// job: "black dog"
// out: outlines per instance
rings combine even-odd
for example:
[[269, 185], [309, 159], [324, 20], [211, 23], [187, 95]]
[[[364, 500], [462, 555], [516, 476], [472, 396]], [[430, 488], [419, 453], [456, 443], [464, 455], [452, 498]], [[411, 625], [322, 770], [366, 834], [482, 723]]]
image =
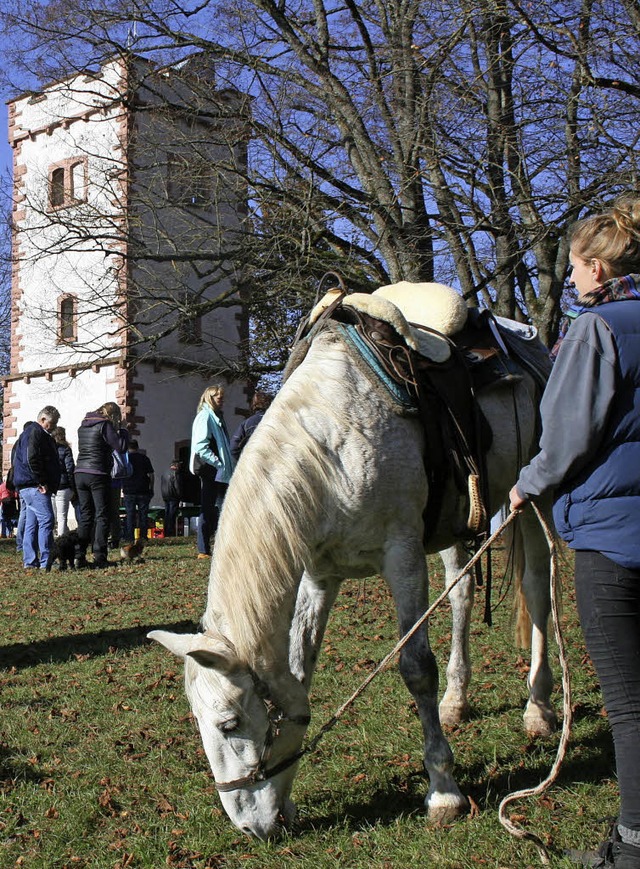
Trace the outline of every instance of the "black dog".
[[67, 565], [71, 569], [75, 569], [76, 548], [79, 543], [77, 531], [73, 530], [59, 536], [55, 538], [51, 547], [45, 570], [50, 573], [54, 561], [59, 561], [59, 570], [63, 571], [67, 569]]

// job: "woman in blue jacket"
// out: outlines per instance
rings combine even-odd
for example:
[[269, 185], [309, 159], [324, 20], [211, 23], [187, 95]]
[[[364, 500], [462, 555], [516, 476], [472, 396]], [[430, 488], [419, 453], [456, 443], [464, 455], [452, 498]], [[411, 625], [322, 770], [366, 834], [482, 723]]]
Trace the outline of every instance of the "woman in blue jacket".
[[197, 536], [198, 558], [205, 559], [211, 557], [211, 539], [217, 528], [220, 512], [233, 467], [228, 433], [223, 415], [224, 389], [221, 385], [217, 384], [205, 389], [200, 399], [192, 428], [190, 467], [191, 472], [200, 477], [201, 487], [201, 502]]
[[529, 499], [554, 491], [554, 520], [558, 532], [575, 552], [575, 582], [578, 610], [587, 648], [598, 675], [613, 736], [620, 796], [619, 819], [597, 852], [569, 852], [574, 862], [602, 869], [640, 869], [640, 198], [627, 196], [617, 201], [609, 211], [577, 223], [570, 240], [571, 281], [578, 291], [578, 299], [560, 333], [555, 364], [541, 403], [543, 429], [539, 452], [522, 471], [510, 494], [512, 510], [524, 507]]

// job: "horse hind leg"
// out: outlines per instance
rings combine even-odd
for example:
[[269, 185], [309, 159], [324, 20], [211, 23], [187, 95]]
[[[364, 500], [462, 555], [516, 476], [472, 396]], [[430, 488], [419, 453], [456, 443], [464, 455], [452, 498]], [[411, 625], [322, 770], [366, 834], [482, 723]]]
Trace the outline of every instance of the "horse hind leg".
[[[452, 614], [452, 635], [450, 652], [446, 675], [446, 688], [439, 707], [440, 723], [445, 726], [454, 727], [462, 723], [469, 716], [468, 688], [471, 677], [471, 666], [469, 637], [474, 594], [474, 577], [468, 572], [449, 592], [449, 598]], [[447, 589], [465, 566], [468, 559], [465, 549], [459, 543], [440, 553], [445, 569], [445, 585]]]
[[529, 626], [531, 649], [531, 662], [528, 680], [529, 695], [524, 714], [525, 731], [532, 737], [544, 737], [549, 735], [557, 728], [557, 718], [550, 700], [553, 684], [553, 678], [548, 659], [548, 627], [550, 611], [549, 550], [544, 534], [534, 513], [530, 509], [524, 511], [518, 518], [514, 534], [514, 565], [516, 585], [516, 593], [519, 597], [519, 607], [525, 604], [530, 619]]
[[[453, 777], [453, 754], [441, 728], [437, 706], [438, 676], [436, 660], [429, 646], [426, 627], [416, 633], [402, 650], [399, 663], [400, 672], [416, 703], [424, 735], [424, 766], [429, 778], [429, 789], [425, 802], [430, 820], [437, 823], [449, 822], [468, 812], [468, 802], [459, 789]], [[385, 576], [392, 590], [396, 604], [401, 635], [407, 633], [426, 610], [428, 605], [426, 561], [421, 547], [416, 547], [414, 552], [408, 553], [406, 547], [396, 546], [389, 550], [385, 565]]]

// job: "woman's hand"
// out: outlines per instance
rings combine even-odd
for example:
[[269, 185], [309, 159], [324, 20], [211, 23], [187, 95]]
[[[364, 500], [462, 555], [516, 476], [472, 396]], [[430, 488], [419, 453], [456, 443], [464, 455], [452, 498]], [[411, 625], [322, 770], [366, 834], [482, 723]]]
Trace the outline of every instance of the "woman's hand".
[[522, 509], [528, 504], [528, 499], [521, 497], [515, 485], [514, 485], [510, 491], [509, 496], [511, 512]]

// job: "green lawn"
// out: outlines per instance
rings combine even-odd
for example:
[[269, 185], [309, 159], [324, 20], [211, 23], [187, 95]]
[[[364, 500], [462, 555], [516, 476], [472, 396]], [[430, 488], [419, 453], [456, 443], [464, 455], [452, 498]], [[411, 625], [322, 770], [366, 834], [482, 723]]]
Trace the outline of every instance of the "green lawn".
[[[472, 630], [474, 651], [473, 718], [450, 735], [459, 783], [478, 809], [470, 817], [446, 828], [430, 828], [422, 805], [427, 786], [421, 768], [421, 734], [414, 707], [394, 666], [381, 675], [321, 743], [315, 756], [302, 761], [293, 796], [300, 810], [297, 833], [273, 844], [248, 840], [232, 827], [222, 810], [184, 693], [181, 663], [144, 636], [153, 626], [193, 631], [204, 608], [209, 564], [196, 560], [193, 539], [151, 543], [144, 564], [93, 571], [42, 574], [23, 572], [13, 541], [0, 542], [0, 868], [129, 867], [317, 867], [524, 867], [540, 865], [535, 848], [512, 838], [497, 821], [498, 802], [510, 791], [534, 785], [546, 776], [555, 756], [557, 741], [529, 742], [521, 727], [527, 667], [521, 651], [513, 647], [509, 598], [496, 613], [492, 630], [481, 624], [481, 589]], [[571, 587], [570, 559], [563, 555], [563, 624], [572, 671], [575, 727], [559, 782], [541, 797], [513, 805], [509, 815], [548, 843], [556, 866], [570, 866], [561, 856], [563, 848], [594, 846], [604, 826], [597, 820], [615, 813], [617, 803], [612, 746], [596, 682], [578, 630]], [[330, 621], [312, 697], [312, 734], [349, 695], [397, 640], [392, 604], [381, 580], [346, 581]], [[432, 619], [432, 640], [443, 673], [448, 651], [449, 612], [443, 608]], [[433, 588], [441, 589], [440, 563], [433, 559]], [[498, 576], [503, 554], [496, 553], [494, 571]]]

